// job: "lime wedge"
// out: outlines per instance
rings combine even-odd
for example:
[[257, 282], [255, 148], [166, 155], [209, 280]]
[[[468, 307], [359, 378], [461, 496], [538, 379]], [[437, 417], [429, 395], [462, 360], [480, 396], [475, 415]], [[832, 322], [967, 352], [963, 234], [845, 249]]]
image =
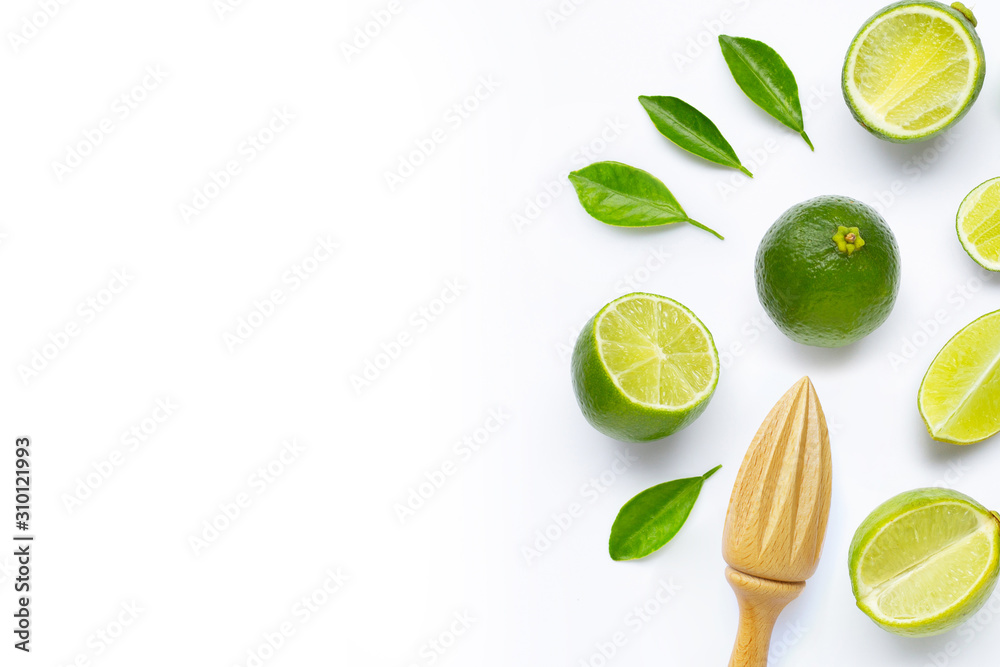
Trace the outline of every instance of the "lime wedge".
[[1000, 271], [1000, 178], [993, 178], [976, 187], [963, 201], [957, 214], [957, 229], [959, 238], [966, 251], [979, 265], [991, 271]]
[[1000, 311], [995, 311], [976, 320], [957, 333], [936, 356], [925, 375], [919, 390], [918, 407], [930, 434], [936, 440], [961, 445], [975, 443], [990, 437], [1000, 431]]
[[871, 132], [884, 139], [901, 142], [924, 139], [946, 128], [964, 115], [979, 95], [985, 76], [985, 58], [981, 42], [974, 28], [975, 20], [970, 11], [957, 3], [951, 7], [937, 1], [896, 2], [877, 13], [862, 27], [849, 48], [845, 62], [842, 82], [845, 98], [856, 119]]
[[863, 522], [854, 536], [849, 553], [849, 571], [858, 607], [883, 628], [897, 634], [915, 636], [939, 634], [957, 626], [980, 609], [995, 587], [1000, 569], [1000, 519], [968, 496], [946, 489], [920, 489], [898, 495], [880, 506]]
[[720, 365], [712, 336], [695, 314], [676, 301], [658, 295], [635, 293], [620, 298], [606, 305], [584, 328], [575, 345], [572, 364], [573, 382], [578, 402], [587, 420], [601, 432], [620, 440], [638, 442], [658, 439], [674, 433], [692, 422], [705, 410], [718, 382]]

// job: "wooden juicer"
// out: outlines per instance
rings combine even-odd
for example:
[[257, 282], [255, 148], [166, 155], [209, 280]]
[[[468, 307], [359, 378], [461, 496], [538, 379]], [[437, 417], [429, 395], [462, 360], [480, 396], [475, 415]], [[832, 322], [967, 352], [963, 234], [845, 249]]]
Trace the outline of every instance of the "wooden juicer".
[[739, 471], [728, 508], [723, 539], [723, 556], [727, 563], [726, 576], [738, 599], [740, 614], [739, 628], [729, 667], [766, 667], [772, 630], [782, 609], [799, 595], [818, 565], [827, 524], [831, 493], [831, 457], [827, 424], [816, 392], [808, 377], [804, 377], [791, 388], [772, 409], [756, 434]]

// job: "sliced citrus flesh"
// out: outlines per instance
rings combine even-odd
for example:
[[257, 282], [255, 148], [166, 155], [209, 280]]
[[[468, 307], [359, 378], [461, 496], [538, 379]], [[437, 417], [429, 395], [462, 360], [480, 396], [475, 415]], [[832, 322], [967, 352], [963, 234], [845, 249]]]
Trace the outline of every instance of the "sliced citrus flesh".
[[918, 406], [929, 433], [934, 439], [955, 444], [970, 444], [984, 440], [1000, 432], [1000, 310], [980, 318], [968, 325], [948, 341], [932, 362], [920, 386], [918, 398]]
[[994, 589], [1000, 569], [1000, 519], [967, 496], [945, 489], [920, 489], [896, 496], [875, 510], [858, 530], [850, 548], [849, 566], [853, 589], [859, 608], [882, 627], [894, 633], [915, 636], [938, 634], [958, 625], [979, 609]]
[[987, 181], [976, 187], [963, 201], [957, 215], [957, 230], [960, 241], [967, 252], [979, 265], [991, 271], [1000, 271], [1000, 176]]
[[963, 7], [950, 7], [938, 2], [900, 2], [885, 8], [870, 19], [855, 37], [846, 57], [842, 82], [845, 98], [858, 121], [877, 136], [894, 141], [911, 141], [926, 138], [946, 128], [966, 113], [980, 93], [985, 74], [985, 61], [982, 45], [975, 31], [972, 15]]
[[655, 407], [682, 408], [691, 406], [708, 393], [714, 384], [718, 370], [715, 350], [707, 330], [689, 310], [666, 298], [636, 295], [618, 301], [602, 312], [597, 321], [597, 336], [600, 355], [619, 388], [635, 402]]

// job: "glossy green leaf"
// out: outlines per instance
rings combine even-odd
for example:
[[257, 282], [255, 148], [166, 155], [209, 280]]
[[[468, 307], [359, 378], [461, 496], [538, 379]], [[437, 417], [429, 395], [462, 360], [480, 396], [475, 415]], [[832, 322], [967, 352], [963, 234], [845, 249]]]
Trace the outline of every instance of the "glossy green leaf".
[[698, 156], [720, 165], [738, 169], [752, 179], [752, 174], [741, 163], [733, 148], [711, 120], [696, 108], [675, 97], [660, 97], [640, 96], [639, 100], [660, 133], [681, 148]]
[[720, 35], [719, 40], [723, 55], [737, 84], [750, 99], [777, 120], [800, 134], [813, 151], [813, 145], [805, 131], [797, 85], [794, 75], [780, 55], [770, 47], [762, 42], [747, 38]]
[[721, 235], [689, 217], [666, 186], [659, 180], [645, 171], [618, 162], [600, 162], [571, 173], [569, 177], [585, 210], [596, 219], [610, 225], [625, 227], [647, 227], [686, 222], [709, 232], [722, 239]]
[[674, 537], [686, 521], [699, 495], [704, 482], [720, 469], [721, 464], [700, 477], [681, 479], [657, 485], [640, 493], [625, 504], [620, 511], [612, 527], [609, 543], [609, 551], [612, 559], [620, 561], [641, 558], [658, 550]]

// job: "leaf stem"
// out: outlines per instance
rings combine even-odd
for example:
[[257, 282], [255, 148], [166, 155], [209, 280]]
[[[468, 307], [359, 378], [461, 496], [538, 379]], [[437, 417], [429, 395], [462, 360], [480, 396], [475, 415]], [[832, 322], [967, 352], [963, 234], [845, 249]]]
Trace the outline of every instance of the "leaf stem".
[[712, 234], [721, 240], [726, 238], [714, 230], [690, 218], [686, 218], [686, 222], [687, 222], [699, 228]]
[[750, 178], [753, 178], [753, 174], [747, 169], [743, 166], [741, 164], [738, 168], [741, 172]]
[[811, 149], [814, 153], [815, 149], [811, 141], [805, 131], [804, 130], [800, 132], [801, 137], [805, 140], [810, 149]]
[[706, 480], [716, 473], [716, 472], [722, 468], [721, 464], [714, 468], [703, 475], [701, 479]]

